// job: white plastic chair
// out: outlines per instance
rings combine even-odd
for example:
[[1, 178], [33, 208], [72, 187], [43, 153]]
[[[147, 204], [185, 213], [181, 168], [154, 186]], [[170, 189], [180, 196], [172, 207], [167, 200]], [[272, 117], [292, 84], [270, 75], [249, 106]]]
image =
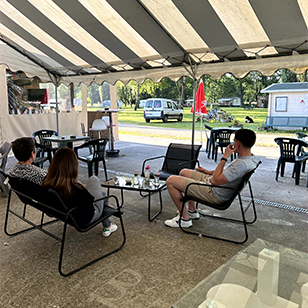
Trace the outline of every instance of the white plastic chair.
[[97, 119], [93, 121], [91, 129], [90, 134], [91, 139], [94, 139], [94, 135], [96, 132], [96, 139], [99, 139], [99, 135], [100, 131], [106, 130], [107, 128], [107, 126], [104, 120], [102, 119]]

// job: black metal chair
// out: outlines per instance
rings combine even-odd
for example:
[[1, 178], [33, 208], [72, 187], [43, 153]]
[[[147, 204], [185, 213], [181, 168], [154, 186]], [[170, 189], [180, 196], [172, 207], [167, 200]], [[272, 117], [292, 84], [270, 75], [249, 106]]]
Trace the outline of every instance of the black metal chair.
[[[180, 217], [179, 223], [180, 229], [184, 232], [202, 237], [206, 237], [225, 241], [240, 244], [247, 242], [248, 236], [247, 225], [252, 224], [257, 220], [257, 216], [256, 211], [250, 180], [251, 177], [255, 171], [261, 163], [260, 160], [257, 165], [254, 169], [250, 171], [244, 176], [236, 189], [231, 188], [222, 186], [217, 186], [209, 184], [203, 183], [190, 183], [186, 188], [182, 202], [183, 202]], [[202, 204], [220, 211], [224, 211], [230, 208], [237, 196], [239, 204], [241, 215], [241, 219], [236, 219], [224, 217], [217, 215], [207, 214], [203, 214], [199, 211], [200, 215], [204, 217], [212, 218], [225, 221], [241, 223], [244, 229], [244, 236], [243, 240], [235, 240], [225, 237], [221, 237], [212, 235], [207, 233], [203, 233], [198, 231], [191, 231], [185, 228], [181, 227], [182, 216], [184, 207], [187, 201], [191, 200], [196, 202], [198, 206], [198, 204]], [[188, 195], [188, 188], [193, 185], [215, 187], [219, 187], [219, 189], [227, 189], [233, 191], [233, 195], [229, 200], [224, 202], [220, 204], [213, 204], [201, 199], [196, 198], [192, 196]], [[245, 188], [248, 183], [250, 195], [250, 200], [245, 208], [244, 208], [241, 196], [241, 191]], [[252, 220], [247, 221], [245, 215], [252, 204], [253, 216]], [[230, 235], [234, 232], [228, 232]]]
[[[183, 144], [171, 143], [168, 147], [166, 155], [159, 156], [146, 159], [142, 164], [142, 168], [141, 175], [144, 176], [144, 170], [145, 166], [149, 161], [159, 159], [164, 159], [162, 167], [160, 173], [160, 179], [165, 180], [171, 175], [178, 175], [181, 170], [185, 168], [195, 169], [197, 162], [199, 166], [198, 156], [202, 145], [196, 145], [192, 146], [191, 144]], [[153, 174], [151, 174], [151, 178], [153, 178]]]
[[[6, 142], [1, 146], [0, 151], [0, 171], [5, 172], [5, 169], [7, 161], [8, 155], [11, 149], [11, 144], [7, 142]], [[3, 182], [5, 181], [5, 180], [3, 176], [0, 174], [0, 188], [5, 194], [7, 197], [9, 190], [9, 186]]]
[[280, 149], [280, 156], [277, 163], [276, 176], [275, 180], [278, 181], [279, 171], [282, 178], [284, 176], [285, 166], [286, 163], [293, 163], [294, 165], [292, 177], [295, 177], [295, 185], [299, 185], [301, 167], [306, 161], [308, 159], [308, 155], [302, 155], [302, 148], [307, 146], [307, 143], [301, 140], [292, 138], [282, 137], [278, 137], [273, 140], [279, 145]]
[[[223, 148], [227, 147], [228, 145], [232, 143], [231, 141], [231, 137], [234, 133], [234, 130], [230, 129], [221, 129], [213, 132], [213, 139], [214, 143], [212, 155], [212, 160], [214, 157], [216, 163], [217, 161], [218, 148], [221, 148], [221, 152], [223, 153]], [[233, 159], [233, 155], [231, 155], [231, 162]]]
[[[80, 160], [87, 163], [88, 167], [88, 176], [91, 177], [93, 173], [93, 164], [94, 166], [94, 171], [96, 176], [98, 176], [98, 172], [99, 162], [101, 161], [103, 162], [105, 177], [107, 181], [107, 172], [105, 160], [105, 151], [106, 145], [109, 139], [107, 138], [103, 138], [101, 139], [96, 139], [92, 140], [74, 148], [74, 150], [79, 160]], [[84, 148], [88, 148], [89, 150], [89, 154], [85, 155], [79, 155], [79, 151]]]
[[54, 145], [53, 147], [53, 142], [49, 141], [43, 141], [42, 139], [45, 137], [59, 136], [59, 135], [56, 131], [52, 130], [46, 130], [48, 129], [44, 130], [41, 130], [35, 131], [32, 135], [36, 143], [40, 144], [43, 147], [40, 147], [40, 156], [42, 157], [46, 156], [45, 155], [46, 152], [49, 161], [51, 161], [52, 157], [52, 153], [53, 154], [59, 149], [59, 145], [55, 147]]
[[[3, 173], [1, 174], [9, 178], [9, 182], [11, 186], [9, 193], [4, 229], [6, 235], [13, 236], [24, 233], [31, 230], [36, 229], [55, 239], [61, 243], [58, 270], [61, 276], [69, 276], [81, 270], [118, 251], [124, 246], [126, 239], [122, 215], [117, 197], [113, 195], [106, 196], [96, 201], [107, 199], [114, 199], [116, 207], [104, 206], [104, 210], [100, 218], [84, 226], [79, 226], [74, 219], [74, 214], [75, 208], [69, 210], [57, 192], [49, 188], [41, 186], [27, 180], [18, 178], [9, 177]], [[63, 270], [63, 261], [65, 252], [67, 229], [69, 225], [73, 227], [79, 232], [84, 233], [90, 230], [111, 216], [119, 218], [122, 231], [122, 243], [109, 251], [104, 253], [91, 261], [65, 273]], [[10, 215], [19, 218], [31, 226], [16, 232], [8, 232]], [[51, 232], [46, 226], [60, 221], [64, 222], [62, 234], [59, 236]], [[14, 204], [11, 208], [11, 197], [12, 191], [16, 193], [23, 205], [22, 211]], [[33, 212], [27, 210], [29, 206], [33, 207], [41, 212], [41, 217], [39, 221], [33, 220], [31, 216]], [[74, 260], [76, 259], [76, 253], [70, 253]], [[88, 255], [92, 255], [92, 251], [88, 251]], [[16, 227], [16, 221], [14, 220], [13, 226]], [[50, 218], [46, 220], [46, 214]], [[70, 264], [73, 262], [65, 262]], [[75, 247], [71, 245], [69, 247]]]
[[81, 123], [81, 126], [82, 136], [89, 136], [90, 133], [87, 131], [86, 132], [85, 125], [84, 123]]

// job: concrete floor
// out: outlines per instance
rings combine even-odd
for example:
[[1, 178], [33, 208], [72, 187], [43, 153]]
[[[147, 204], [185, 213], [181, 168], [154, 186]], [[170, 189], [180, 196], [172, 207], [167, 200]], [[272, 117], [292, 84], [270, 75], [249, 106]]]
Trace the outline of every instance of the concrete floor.
[[[263, 162], [251, 180], [257, 207], [258, 220], [252, 225], [248, 227], [249, 239], [244, 245], [239, 245], [185, 234], [181, 230], [164, 227], [164, 220], [176, 216], [176, 211], [167, 191], [163, 191], [163, 212], [151, 224], [147, 219], [147, 201], [135, 192], [125, 192], [124, 219], [127, 241], [123, 249], [109, 257], [67, 278], [60, 277], [57, 270], [59, 251], [59, 243], [38, 231], [33, 231], [14, 237], [8, 237], [1, 231], [0, 254], [0, 307], [34, 307], [55, 308], [70, 307], [113, 308], [117, 307], [134, 308], [149, 307], [168, 308], [192, 288], [243, 248], [250, 244], [258, 238], [302, 251], [308, 252], [308, 213], [306, 179], [307, 172], [302, 174], [299, 186], [295, 186], [291, 176], [292, 166], [287, 166], [286, 176], [275, 183], [275, 171], [279, 150], [275, 147], [270, 148], [254, 147], [253, 151]], [[120, 135], [120, 141], [115, 142], [115, 147], [120, 150], [120, 156], [116, 158], [107, 158], [108, 177], [112, 177], [117, 170], [130, 175], [136, 170], [140, 172], [142, 161], [146, 158], [165, 154], [166, 146], [171, 142], [182, 142], [168, 139]], [[86, 234], [80, 234], [70, 228], [68, 234], [68, 262], [64, 265], [77, 264], [80, 258], [85, 259], [85, 251], [92, 257], [116, 244], [120, 239], [120, 232], [116, 232], [108, 238], [101, 238], [101, 228], [98, 226]], [[197, 222], [204, 229], [211, 230], [215, 233], [224, 232], [237, 236], [239, 225], [232, 226], [228, 229], [202, 219]], [[0, 225], [3, 225], [7, 199], [1, 192], [0, 205]], [[201, 152], [199, 156], [201, 165], [209, 168], [215, 168], [215, 162], [207, 159], [205, 153]], [[80, 171], [80, 181], [87, 179], [87, 168], [81, 164]], [[158, 196], [152, 196], [153, 211], [158, 203]], [[24, 226], [20, 222], [12, 221], [12, 229]], [[51, 227], [56, 233], [61, 231], [61, 223]], [[151, 164], [152, 169], [160, 167], [161, 163]], [[13, 163], [15, 158], [9, 158], [8, 169]], [[230, 216], [235, 214], [236, 204], [230, 211]], [[104, 180], [103, 172], [100, 172], [99, 179]], [[248, 193], [245, 189], [242, 195], [248, 197]], [[19, 204], [15, 197], [12, 202]], [[117, 191], [110, 191], [118, 196]]]

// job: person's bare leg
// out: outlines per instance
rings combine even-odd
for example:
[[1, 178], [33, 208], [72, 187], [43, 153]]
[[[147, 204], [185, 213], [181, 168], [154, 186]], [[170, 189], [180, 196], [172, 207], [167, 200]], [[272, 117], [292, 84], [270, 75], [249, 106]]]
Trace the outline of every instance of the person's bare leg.
[[[180, 176], [187, 177], [187, 178], [191, 178], [191, 176], [194, 170], [190, 169], [182, 169], [180, 172]], [[195, 210], [196, 212], [196, 202], [189, 200], [188, 203], [188, 208], [189, 210], [194, 212]], [[183, 218], [185, 219], [184, 216]]]
[[[179, 211], [180, 212], [181, 212], [182, 206], [182, 202], [181, 200], [183, 196], [182, 191], [183, 193], [183, 187], [184, 177], [180, 176], [173, 175], [168, 178], [166, 182], [169, 193], [174, 203]], [[186, 207], [184, 207], [182, 218], [185, 220], [189, 219], [189, 216]]]

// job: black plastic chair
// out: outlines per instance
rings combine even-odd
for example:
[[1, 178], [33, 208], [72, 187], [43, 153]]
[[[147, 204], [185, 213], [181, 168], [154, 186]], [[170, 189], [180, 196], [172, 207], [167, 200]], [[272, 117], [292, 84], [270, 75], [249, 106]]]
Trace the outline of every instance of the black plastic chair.
[[[203, 183], [190, 183], [186, 188], [182, 202], [183, 202], [180, 216], [179, 225], [180, 228], [183, 232], [199, 236], [211, 238], [239, 244], [245, 243], [248, 238], [247, 224], [253, 224], [257, 220], [257, 216], [256, 211], [252, 189], [250, 181], [251, 176], [262, 162], [260, 160], [257, 165], [254, 169], [250, 171], [244, 176], [236, 189], [231, 188], [222, 186], [217, 186], [209, 184]], [[208, 214], [203, 214], [199, 212], [201, 216], [225, 221], [241, 223], [244, 228], [244, 236], [243, 240], [234, 240], [229, 238], [216, 236], [196, 231], [190, 231], [186, 228], [182, 228], [181, 224], [183, 212], [184, 207], [186, 202], [190, 200], [194, 201], [198, 204], [202, 204], [220, 211], [224, 211], [228, 209], [233, 203], [237, 196], [238, 198], [241, 215], [241, 219], [236, 219], [219, 216]], [[196, 198], [187, 194], [188, 188], [193, 185], [215, 187], [219, 187], [219, 189], [227, 189], [233, 191], [233, 195], [229, 200], [224, 202], [220, 204], [213, 204], [201, 199]], [[250, 194], [250, 200], [247, 206], [244, 208], [241, 196], [241, 193], [248, 183]], [[253, 215], [253, 219], [247, 222], [245, 215], [251, 205], [252, 205]], [[233, 232], [229, 232], [230, 236]]]
[[[298, 139], [304, 139], [308, 140], [307, 138], [308, 136], [307, 134], [301, 132], [297, 132], [295, 133]], [[306, 152], [304, 148], [302, 148], [301, 153], [301, 155], [306, 156], [304, 155], [308, 156], [308, 152]], [[304, 160], [302, 168], [302, 172], [306, 172], [305, 171], [306, 160], [305, 162]], [[307, 183], [306, 187], [308, 187], [308, 173], [307, 176]]]
[[41, 130], [35, 131], [32, 135], [33, 139], [34, 137], [35, 142], [41, 145], [40, 149], [41, 157], [45, 156], [45, 152], [46, 153], [49, 161], [51, 161], [52, 157], [52, 153], [53, 154], [59, 149], [59, 145], [55, 147], [53, 146], [53, 142], [49, 141], [43, 141], [42, 139], [45, 137], [59, 136], [59, 135], [56, 131], [52, 130], [46, 130]]
[[[212, 155], [212, 160], [214, 157], [216, 163], [217, 161], [218, 148], [221, 148], [221, 152], [223, 153], [223, 148], [227, 147], [228, 145], [232, 143], [231, 141], [231, 137], [234, 133], [234, 130], [226, 129], [220, 129], [222, 130], [217, 130], [213, 132], [213, 139], [214, 143]], [[233, 159], [233, 155], [231, 155], [231, 162]]]
[[[36, 155], [35, 161], [32, 164], [41, 168], [43, 168], [43, 165], [47, 160], [51, 161], [51, 157], [52, 157], [51, 153], [51, 149], [40, 144], [35, 141], [35, 145], [37, 150]], [[47, 156], [43, 155], [46, 153], [47, 153]]]
[[204, 124], [205, 130], [205, 134], [207, 139], [206, 148], [206, 152], [207, 154], [210, 150], [210, 143], [211, 133], [212, 127], [208, 126], [209, 125]]
[[[80, 160], [87, 163], [88, 167], [88, 176], [91, 177], [93, 173], [93, 164], [94, 166], [94, 171], [96, 176], [98, 176], [98, 172], [99, 162], [102, 161], [103, 163], [106, 181], [108, 179], [107, 176], [107, 172], [105, 160], [105, 151], [106, 145], [109, 139], [107, 138], [103, 138], [101, 139], [96, 139], [92, 140], [74, 148], [74, 150], [79, 160]], [[88, 148], [89, 150], [89, 154], [85, 155], [79, 155], [79, 150], [84, 149], [84, 148]]]
[[[95, 201], [107, 199], [113, 199], [116, 204], [115, 208], [105, 205], [102, 215], [95, 221], [83, 226], [79, 226], [74, 219], [74, 212], [77, 208], [68, 209], [62, 199], [57, 192], [51, 189], [20, 178], [9, 177], [2, 173], [6, 177], [8, 177], [11, 187], [8, 200], [4, 229], [6, 235], [13, 236], [24, 233], [28, 231], [36, 229], [55, 239], [61, 243], [58, 270], [61, 276], [69, 276], [81, 270], [118, 251], [124, 246], [126, 239], [122, 215], [117, 197], [113, 195], [106, 196]], [[84, 233], [90, 230], [111, 216], [119, 218], [122, 231], [122, 243], [109, 251], [104, 250], [100, 256], [74, 269], [67, 272], [63, 272], [63, 261], [65, 252], [67, 229], [69, 225], [73, 227], [79, 232]], [[31, 226], [18, 231], [12, 232], [8, 231], [9, 220], [10, 216], [17, 217]], [[45, 227], [51, 224], [63, 221], [63, 230], [61, 235], [51, 233], [51, 229]], [[23, 204], [23, 209], [16, 208], [16, 201], [11, 208], [11, 192], [14, 191]], [[41, 211], [41, 218], [38, 222], [37, 219], [32, 219], [31, 215], [34, 211], [27, 211], [29, 205]], [[76, 253], [68, 253], [68, 255], [73, 256], [74, 262], [76, 259]], [[14, 219], [13, 227], [17, 226]], [[88, 251], [88, 255], [91, 255], [91, 251]], [[49, 218], [47, 221], [46, 214]], [[73, 262], [65, 262], [70, 264]], [[75, 247], [71, 245], [69, 247]]]
[[301, 167], [305, 162], [308, 158], [308, 155], [302, 155], [302, 148], [307, 146], [307, 143], [301, 140], [295, 139], [294, 138], [278, 137], [273, 140], [279, 145], [280, 149], [280, 156], [277, 163], [276, 176], [275, 180], [278, 181], [279, 171], [282, 178], [284, 176], [285, 166], [286, 163], [293, 163], [294, 165], [292, 177], [295, 177], [295, 185], [299, 185]]
[[[192, 148], [192, 144], [183, 144], [171, 143], [168, 147], [166, 155], [155, 157], [149, 158], [143, 161], [141, 175], [144, 176], [144, 168], [148, 161], [165, 158], [160, 173], [160, 179], [165, 180], [171, 175], [178, 175], [181, 170], [185, 168], [191, 169], [195, 169], [196, 164], [199, 163], [198, 158], [201, 147], [201, 145], [194, 145]], [[151, 178], [153, 178], [153, 174], [151, 174]]]

